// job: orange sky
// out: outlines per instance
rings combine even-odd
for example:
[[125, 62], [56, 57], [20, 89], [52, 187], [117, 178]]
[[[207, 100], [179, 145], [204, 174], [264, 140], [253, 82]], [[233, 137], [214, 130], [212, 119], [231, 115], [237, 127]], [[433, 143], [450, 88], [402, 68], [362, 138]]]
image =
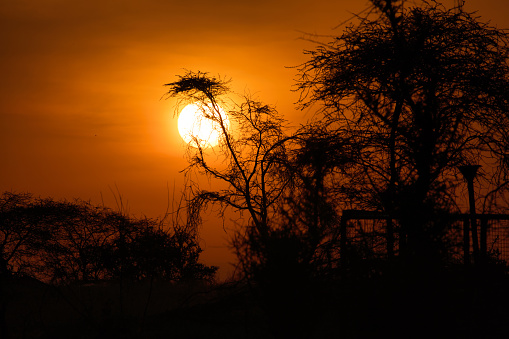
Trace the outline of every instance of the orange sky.
[[[183, 175], [178, 172], [185, 168], [184, 147], [177, 131], [177, 121], [172, 117], [174, 100], [160, 100], [165, 90], [163, 84], [176, 80], [175, 75], [183, 73], [183, 69], [206, 71], [216, 75], [231, 77], [234, 90], [241, 93], [248, 89], [266, 103], [274, 105], [288, 120], [297, 124], [304, 121], [309, 115], [296, 111], [293, 104], [298, 96], [290, 91], [297, 70], [288, 68], [306, 60], [302, 50], [313, 48], [313, 44], [301, 39], [303, 32], [339, 36], [341, 29], [331, 29], [368, 6], [368, 0], [291, 0], [229, 1], [115, 0], [17, 0], [1, 2], [0, 16], [0, 191], [30, 192], [37, 196], [52, 197], [56, 199], [77, 197], [100, 204], [102, 195], [106, 204], [115, 207], [112, 191], [117, 186], [132, 214], [156, 217], [163, 215], [167, 205], [167, 187], [181, 189]], [[206, 262], [224, 267], [227, 260], [223, 230], [211, 215], [202, 232]], [[466, 0], [467, 10], [479, 10], [479, 15], [501, 28], [509, 27], [508, 0]], [[444, 4], [452, 5], [455, 1], [449, 0]]]

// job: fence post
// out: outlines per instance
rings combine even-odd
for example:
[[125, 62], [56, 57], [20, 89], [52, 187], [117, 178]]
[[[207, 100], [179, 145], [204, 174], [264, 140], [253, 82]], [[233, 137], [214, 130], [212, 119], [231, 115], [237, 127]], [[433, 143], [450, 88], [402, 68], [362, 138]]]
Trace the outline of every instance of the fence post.
[[482, 166], [478, 165], [467, 165], [463, 166], [458, 167], [467, 182], [471, 220], [470, 228], [472, 233], [472, 246], [474, 258], [474, 262], [477, 264], [479, 260], [479, 243], [477, 231], [476, 218], [475, 204], [474, 187], [473, 183], [476, 176], [478, 169]]

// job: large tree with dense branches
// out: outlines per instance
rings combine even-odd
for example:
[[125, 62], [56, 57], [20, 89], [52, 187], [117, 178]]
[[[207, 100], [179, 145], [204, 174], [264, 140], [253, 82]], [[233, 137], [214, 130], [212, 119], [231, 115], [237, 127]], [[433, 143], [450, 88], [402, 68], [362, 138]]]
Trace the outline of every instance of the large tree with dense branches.
[[320, 129], [326, 129], [338, 138], [338, 142], [356, 146], [356, 164], [347, 175], [343, 175], [341, 187], [333, 187], [350, 207], [380, 210], [396, 216], [401, 226], [400, 239], [407, 240], [412, 252], [428, 247], [440, 235], [431, 219], [437, 210], [453, 210], [455, 206], [456, 187], [463, 180], [458, 174], [458, 165], [477, 164], [484, 166], [478, 178], [484, 188], [485, 208], [499, 208], [507, 185], [509, 162], [509, 94], [508, 37], [506, 32], [483, 22], [473, 13], [466, 12], [461, 4], [449, 10], [437, 1], [421, 1], [418, 5], [392, 0], [372, 0], [372, 11], [357, 24], [348, 26], [341, 35], [309, 52], [310, 59], [301, 66], [298, 87], [302, 94], [300, 104], [304, 107], [319, 103], [321, 108], [318, 114]]

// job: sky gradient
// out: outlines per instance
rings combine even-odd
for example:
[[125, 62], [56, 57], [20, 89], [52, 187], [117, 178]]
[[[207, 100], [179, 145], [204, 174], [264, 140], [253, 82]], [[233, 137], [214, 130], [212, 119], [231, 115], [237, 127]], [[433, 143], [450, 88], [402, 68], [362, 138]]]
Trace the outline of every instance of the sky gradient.
[[[103, 0], [74, 1], [62, 0], [16, 0], [3, 2], [0, 8], [0, 191], [31, 192], [36, 196], [71, 199], [79, 198], [117, 208], [113, 192], [120, 193], [132, 214], [158, 217], [164, 214], [174, 187], [178, 193], [182, 189], [183, 175], [180, 171], [186, 167], [183, 143], [177, 132], [177, 120], [173, 117], [175, 100], [161, 100], [165, 90], [163, 84], [176, 80], [176, 76], [185, 70], [202, 71], [231, 78], [233, 90], [240, 93], [247, 91], [269, 104], [273, 105], [294, 125], [304, 122], [313, 113], [297, 111], [294, 104], [299, 95], [291, 91], [297, 71], [294, 67], [307, 60], [302, 51], [316, 46], [302, 38], [308, 33], [339, 35], [344, 27], [333, 28], [369, 6], [368, 0], [295, 0], [291, 1], [265, 0], [254, 2], [233, 1]], [[210, 214], [202, 231], [205, 262], [226, 267], [225, 262], [233, 260], [225, 246], [225, 235], [221, 225]], [[505, 0], [466, 0], [466, 10], [477, 10], [483, 21], [489, 21], [500, 28], [509, 28], [509, 2]], [[443, 3], [450, 6], [456, 1], [448, 0]]]

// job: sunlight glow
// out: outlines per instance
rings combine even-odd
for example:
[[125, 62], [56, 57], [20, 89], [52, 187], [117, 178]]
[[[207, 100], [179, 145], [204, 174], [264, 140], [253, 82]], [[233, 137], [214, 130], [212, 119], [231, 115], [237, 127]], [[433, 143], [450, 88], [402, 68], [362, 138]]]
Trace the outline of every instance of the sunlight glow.
[[193, 104], [190, 104], [183, 108], [178, 119], [178, 129], [181, 136], [184, 141], [194, 147], [198, 144], [203, 148], [212, 147], [216, 146], [219, 142], [222, 135], [222, 131], [220, 123], [222, 120], [227, 130], [229, 127], [229, 122], [228, 117], [224, 110], [219, 107], [219, 114], [210, 107], [197, 103]]

